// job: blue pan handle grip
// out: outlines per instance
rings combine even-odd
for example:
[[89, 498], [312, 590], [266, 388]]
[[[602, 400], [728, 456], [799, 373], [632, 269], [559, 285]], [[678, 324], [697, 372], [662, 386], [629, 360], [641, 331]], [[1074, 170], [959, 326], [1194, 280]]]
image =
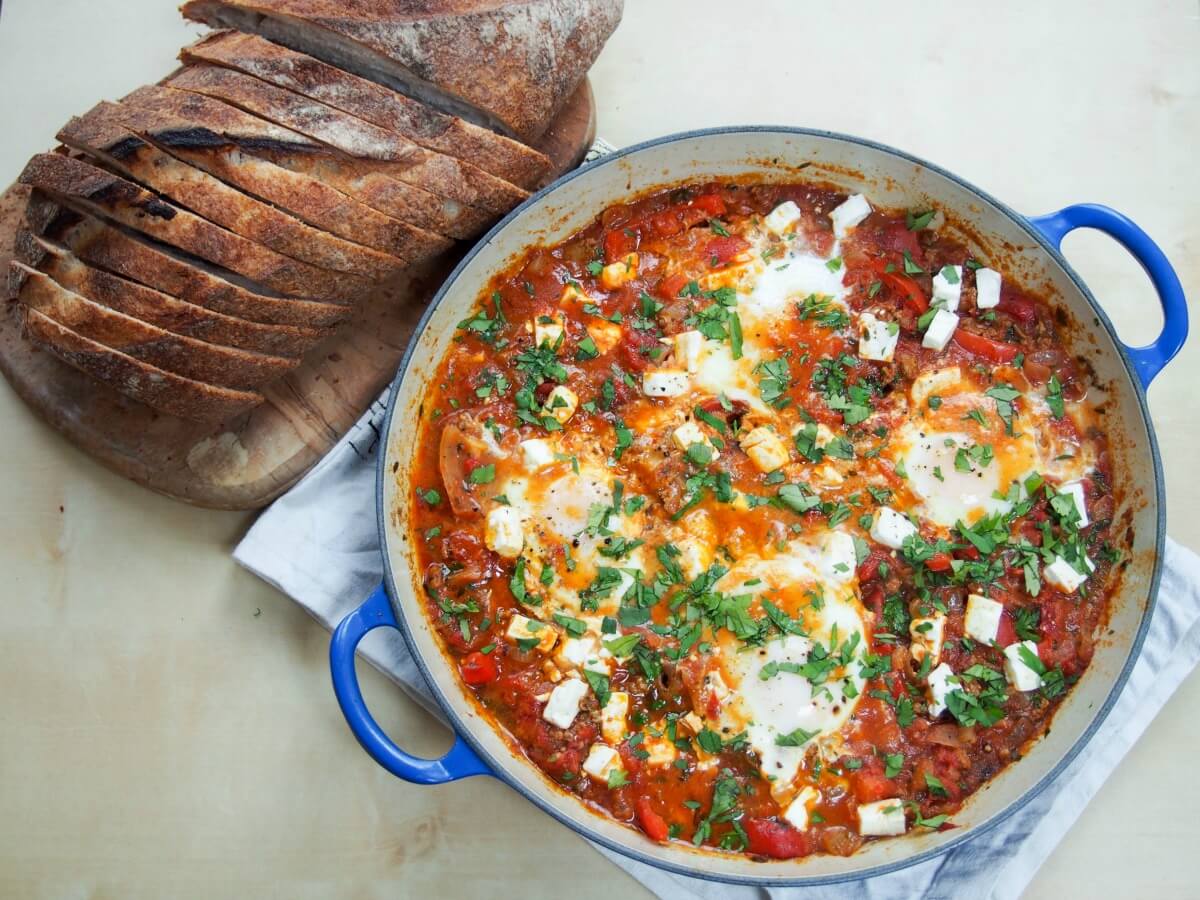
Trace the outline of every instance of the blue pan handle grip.
[[368, 711], [357, 678], [354, 662], [357, 645], [371, 631], [380, 627], [398, 628], [385, 588], [380, 584], [360, 606], [344, 618], [333, 632], [330, 648], [330, 663], [334, 690], [345, 719], [362, 747], [385, 769], [406, 781], [422, 784], [440, 784], [475, 775], [491, 774], [490, 769], [458, 735], [450, 751], [439, 759], [426, 759], [414, 756], [400, 749], [382, 730]]
[[1079, 228], [1091, 228], [1101, 231], [1115, 239], [1129, 251], [1148, 274], [1157, 292], [1164, 313], [1164, 323], [1160, 335], [1148, 345], [1136, 348], [1125, 345], [1125, 349], [1143, 386], [1147, 387], [1158, 373], [1180, 350], [1188, 334], [1188, 314], [1183, 290], [1177, 274], [1161, 249], [1141, 228], [1126, 216], [1108, 207], [1096, 204], [1077, 204], [1043, 216], [1032, 217], [1029, 221], [1048, 238], [1055, 248], [1060, 248], [1062, 240], [1069, 232]]

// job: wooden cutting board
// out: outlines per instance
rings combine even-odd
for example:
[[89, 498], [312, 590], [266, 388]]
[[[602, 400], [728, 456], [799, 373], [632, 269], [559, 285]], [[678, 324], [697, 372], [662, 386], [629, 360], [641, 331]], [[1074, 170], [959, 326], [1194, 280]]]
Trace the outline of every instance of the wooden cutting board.
[[[253, 509], [267, 505], [305, 474], [353, 424], [392, 378], [412, 332], [427, 303], [469, 245], [465, 243], [438, 260], [405, 273], [401, 279], [385, 285], [364, 302], [357, 318], [343, 326], [335, 336], [309, 353], [301, 367], [263, 390], [266, 403], [222, 425], [203, 425], [164, 415], [129, 399], [34, 347], [24, 336], [16, 303], [7, 303], [0, 316], [0, 369], [18, 395], [43, 419], [84, 450], [119, 473], [159, 493], [200, 506], [225, 509]], [[556, 176], [578, 165], [595, 137], [595, 110], [591, 86], [585, 80], [537, 147], [554, 161]], [[28, 190], [15, 184], [0, 196], [0, 274], [6, 273]]]

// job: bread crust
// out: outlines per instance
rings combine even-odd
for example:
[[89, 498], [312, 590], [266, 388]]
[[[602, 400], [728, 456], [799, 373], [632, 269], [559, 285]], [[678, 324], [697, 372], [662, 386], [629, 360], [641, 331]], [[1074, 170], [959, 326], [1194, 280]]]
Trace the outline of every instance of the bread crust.
[[120, 104], [142, 112], [170, 115], [192, 123], [196, 127], [177, 136], [176, 147], [191, 143], [204, 147], [212, 145], [211, 133], [229, 140], [243, 152], [323, 184], [386, 215], [434, 233], [455, 238], [468, 238], [480, 232], [493, 218], [484, 211], [437, 196], [418, 186], [398, 181], [353, 160], [329, 146], [254, 115], [221, 100], [202, 94], [155, 85], [142, 87], [127, 95]]
[[32, 158], [18, 180], [48, 194], [62, 204], [114, 221], [230, 270], [281, 293], [352, 305], [369, 291], [373, 282], [360, 276], [331, 272], [283, 255], [215, 225], [168, 202], [128, 180], [74, 158], [60, 154], [40, 154]]
[[322, 103], [233, 70], [209, 65], [193, 65], [166, 79], [167, 86], [215, 97], [339, 150], [354, 159], [370, 163], [376, 170], [397, 180], [418, 186], [436, 195], [498, 216], [505, 213], [528, 197], [528, 192], [460, 160], [427, 150], [404, 137]]
[[[200, 261], [178, 257], [160, 245], [154, 245], [92, 217], [65, 210], [36, 190], [27, 205], [24, 227], [18, 232], [14, 257], [37, 269], [45, 259], [46, 251], [34, 235], [46, 235], [90, 265], [152, 288], [189, 303], [253, 322], [304, 327], [327, 334], [350, 316], [350, 310], [344, 306], [294, 298], [266, 296], [234, 282], [237, 276], [208, 267]], [[35, 212], [43, 203], [56, 213], [42, 227], [35, 226], [30, 219], [46, 219]], [[9, 295], [15, 299], [17, 290]]]
[[208, 35], [180, 52], [182, 61], [189, 63], [205, 62], [231, 68], [321, 102], [403, 136], [428, 149], [438, 151], [470, 163], [521, 188], [531, 189], [542, 183], [552, 167], [549, 159], [539, 151], [455, 116], [448, 115], [394, 90], [255, 35], [224, 30]]
[[622, 16], [623, 0], [490, 0], [482, 3], [459, 0], [423, 0], [419, 2], [345, 2], [341, 0], [190, 0], [181, 8], [185, 16], [218, 27], [233, 27], [256, 33], [385, 84], [445, 110], [515, 136], [529, 144], [542, 135], [591, 66]]
[[264, 399], [258, 392], [233, 390], [198, 382], [158, 368], [90, 340], [31, 308], [23, 307], [24, 332], [31, 340], [74, 368], [106, 384], [130, 398], [160, 411], [180, 418], [203, 422], [214, 422], [228, 420], [262, 403]]
[[[80, 335], [133, 358], [193, 380], [233, 389], [253, 389], [297, 367], [299, 360], [225, 347], [170, 332], [94, 302], [58, 284], [52, 277], [28, 268], [18, 300], [22, 305], [36, 310]], [[22, 263], [13, 261], [12, 267], [23, 267]]]
[[401, 272], [409, 264], [404, 259], [372, 249], [310, 226], [285, 212], [248, 195], [205, 172], [158, 149], [124, 126], [112, 105], [102, 102], [82, 117], [74, 117], [56, 135], [64, 144], [100, 159], [125, 175], [218, 225], [290, 257], [330, 270], [350, 273], [381, 281]]
[[324, 337], [324, 330], [288, 325], [275, 325], [252, 322], [227, 315], [182, 301], [155, 290], [88, 265], [64, 247], [36, 237], [48, 255], [38, 269], [64, 288], [93, 302], [178, 335], [195, 338], [210, 343], [257, 353], [287, 357], [300, 357]]
[[257, 197], [288, 211], [303, 221], [339, 236], [413, 262], [421, 261], [446, 250], [454, 243], [451, 239], [380, 212], [307, 175], [284, 168], [242, 150], [235, 141], [175, 116], [126, 104], [112, 104], [122, 123], [155, 147]]

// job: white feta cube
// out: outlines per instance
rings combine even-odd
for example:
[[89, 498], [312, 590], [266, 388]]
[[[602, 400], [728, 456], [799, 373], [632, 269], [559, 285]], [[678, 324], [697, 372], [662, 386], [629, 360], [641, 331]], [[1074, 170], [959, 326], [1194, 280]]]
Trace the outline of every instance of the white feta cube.
[[689, 581], [694, 580], [704, 573], [711, 566], [713, 559], [713, 554], [709, 547], [701, 541], [693, 540], [687, 540], [678, 545], [680, 552], [678, 563], [685, 576]]
[[1042, 678], [1040, 672], [1025, 661], [1020, 648], [1024, 648], [1034, 656], [1038, 658], [1038, 650], [1037, 645], [1034, 641], [1026, 640], [1006, 646], [1003, 651], [1005, 657], [1004, 670], [1010, 684], [1018, 691], [1026, 692], [1035, 690], [1042, 686]]
[[698, 330], [692, 330], [676, 334], [670, 339], [673, 345], [673, 355], [675, 364], [681, 366], [689, 373], [694, 373], [698, 371], [705, 338]]
[[857, 566], [857, 557], [854, 540], [852, 536], [842, 531], [835, 530], [830, 532], [825, 538], [823, 550], [823, 564], [825, 572], [829, 577], [835, 580], [848, 580], [854, 576]]
[[942, 301], [948, 311], [953, 312], [957, 311], [960, 302], [962, 283], [962, 266], [945, 266], [935, 274], [932, 280], [933, 294], [933, 302]]
[[1086, 527], [1090, 521], [1087, 513], [1085, 495], [1083, 484], [1079, 481], [1073, 481], [1060, 486], [1058, 490], [1060, 494], [1066, 494], [1072, 497], [1079, 516], [1078, 528]]
[[844, 237], [850, 229], [861, 223], [873, 210], [863, 194], [854, 194], [832, 211], [830, 216], [835, 236], [839, 238]]
[[612, 660], [611, 653], [601, 647], [595, 638], [588, 634], [578, 638], [570, 637], [564, 640], [556, 656], [559, 665], [567, 668], [584, 669], [602, 674], [610, 674]]
[[975, 271], [975, 281], [977, 294], [976, 299], [976, 304], [979, 309], [988, 309], [997, 307], [1000, 301], [1002, 278], [1000, 273], [989, 268], [980, 268]]
[[768, 230], [781, 235], [802, 218], [802, 212], [795, 202], [788, 200], [778, 206], [764, 218], [763, 223]]
[[892, 549], [900, 549], [907, 537], [917, 534], [917, 528], [905, 517], [890, 507], [879, 507], [871, 526], [870, 535], [873, 540]]
[[708, 447], [711, 452], [711, 459], [716, 460], [719, 456], [719, 452], [702, 429], [694, 421], [686, 421], [673, 431], [672, 438], [675, 445], [681, 452], [686, 452], [691, 445], [698, 444]]
[[837, 487], [844, 483], [845, 479], [843, 475], [831, 464], [826, 464], [817, 472], [821, 485], [827, 487]]
[[587, 634], [581, 637], [569, 637], [564, 640], [556, 655], [559, 664], [568, 668], [582, 668], [589, 658], [593, 658], [596, 653], [597, 645], [595, 639]]
[[[1073, 593], [1087, 580], [1088, 575], [1081, 573], [1069, 562], [1060, 556], [1055, 556], [1051, 563], [1044, 566], [1042, 574], [1043, 580], [1064, 593]], [[1084, 557], [1084, 564], [1090, 573], [1095, 567], [1088, 558]]]
[[593, 303], [592, 299], [583, 291], [577, 282], [571, 281], [564, 285], [560, 298], [560, 305], [577, 304], [583, 305]]
[[[947, 709], [946, 700], [948, 695], [959, 688], [953, 670], [944, 662], [932, 669], [927, 677], [928, 699], [928, 707], [929, 715], [935, 718]], [[951, 679], [955, 679], [952, 683]]]
[[678, 397], [688, 392], [690, 385], [690, 379], [687, 371], [676, 369], [663, 369], [650, 369], [643, 373], [642, 382], [643, 392], [649, 397]]
[[968, 595], [964, 621], [964, 633], [973, 640], [990, 645], [996, 640], [1004, 608], [1002, 604], [990, 598], [974, 593]]
[[538, 316], [534, 319], [533, 327], [535, 346], [540, 347], [547, 345], [552, 348], [558, 348], [564, 333], [564, 327], [562, 319], [557, 316]]
[[705, 727], [703, 719], [693, 711], [688, 711], [679, 721], [690, 734], [694, 737], [698, 736]]
[[928, 324], [922, 339], [922, 346], [937, 351], [943, 351], [948, 344], [959, 322], [959, 316], [955, 313], [940, 309], [935, 312], [933, 319]]
[[946, 617], [940, 613], [929, 617], [919, 617], [912, 620], [909, 627], [911, 643], [910, 654], [919, 665], [928, 656], [935, 667], [939, 662], [945, 635]]
[[544, 404], [544, 410], [561, 424], [565, 424], [573, 415], [578, 406], [578, 398], [574, 391], [563, 385], [557, 385], [549, 394]]
[[587, 757], [582, 765], [584, 772], [599, 781], [607, 783], [611, 773], [622, 770], [622, 766], [619, 754], [614, 748], [602, 743], [592, 744]]
[[739, 442], [742, 449], [761, 472], [768, 473], [779, 469], [789, 461], [789, 454], [786, 446], [777, 434], [767, 426], [760, 426], [753, 429], [741, 438]]
[[582, 679], [571, 677], [555, 686], [551, 692], [543, 712], [544, 719], [559, 728], [566, 729], [570, 727], [578, 714], [581, 701], [588, 691], [588, 686]]
[[610, 693], [608, 701], [601, 710], [601, 731], [606, 742], [615, 745], [620, 743], [628, 735], [627, 719], [630, 703], [630, 694], [620, 691], [614, 691]]
[[678, 756], [678, 751], [673, 742], [665, 736], [656, 736], [647, 732], [645, 738], [638, 746], [649, 755], [643, 760], [644, 764], [653, 766], [664, 767], [670, 766]]
[[806, 786], [800, 790], [784, 812], [782, 818], [799, 831], [806, 830], [809, 826], [810, 807], [815, 803], [819, 796], [816, 790], [810, 786]]
[[516, 510], [508, 506], [500, 506], [493, 509], [488, 513], [485, 529], [485, 541], [488, 548], [505, 558], [514, 559], [520, 554], [524, 546], [524, 536], [520, 516]]
[[549, 442], [543, 439], [534, 438], [521, 441], [519, 445], [521, 450], [524, 467], [530, 470], [535, 470], [555, 462], [555, 453]]
[[586, 330], [593, 341], [599, 354], [606, 354], [619, 344], [623, 336], [622, 327], [613, 322], [601, 320], [595, 320], [587, 322]]
[[899, 327], [896, 323], [879, 319], [873, 313], [865, 312], [859, 316], [859, 356], [865, 359], [875, 361], [888, 362], [892, 360], [899, 336]]
[[554, 646], [557, 641], [558, 635], [557, 630], [548, 624], [518, 614], [512, 616], [505, 634], [514, 641], [533, 639], [537, 641], [535, 648], [545, 653], [549, 652]]
[[906, 819], [902, 801], [897, 798], [890, 798], [859, 805], [857, 809], [859, 821], [859, 833], [863, 836], [891, 836], [903, 834], [906, 830]]
[[615, 290], [637, 276], [638, 272], [639, 259], [637, 253], [629, 253], [622, 259], [603, 267], [601, 274], [601, 284], [607, 290]]

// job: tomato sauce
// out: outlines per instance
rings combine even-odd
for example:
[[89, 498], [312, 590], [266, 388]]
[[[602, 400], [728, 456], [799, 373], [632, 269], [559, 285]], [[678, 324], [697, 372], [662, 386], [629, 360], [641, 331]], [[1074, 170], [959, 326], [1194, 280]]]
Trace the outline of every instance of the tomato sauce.
[[[930, 227], [931, 211], [875, 210], [841, 234], [832, 224], [846, 194], [821, 184], [705, 184], [672, 187], [613, 207], [556, 247], [534, 247], [489, 286], [443, 361], [426, 404], [414, 464], [411, 526], [429, 615], [470, 692], [518, 748], [558, 786], [658, 842], [677, 840], [768, 860], [848, 853], [877, 838], [863, 805], [893, 800], [904, 830], [952, 827], [955, 810], [1048, 727], [1055, 710], [1089, 663], [1121, 548], [1111, 529], [1114, 484], [1105, 440], [1088, 403], [1088, 371], [1073, 361], [1050, 304], [1004, 276], [997, 305], [981, 308], [977, 280], [987, 261]], [[764, 734], [768, 719], [745, 704], [759, 682], [799, 691], [820, 725]], [[967, 606], [975, 594], [1003, 607], [986, 640], [968, 636]], [[870, 310], [895, 338], [885, 360], [864, 355], [863, 317]], [[945, 347], [929, 347], [930, 317], [942, 309], [959, 317]], [[898, 547], [879, 540], [885, 506], [908, 518]], [[1055, 576], [1054, 559], [1091, 567], [1071, 591]], [[836, 531], [853, 550], [851, 565], [824, 569]], [[774, 565], [801, 566], [799, 582], [749, 577]], [[831, 292], [793, 290], [802, 266]], [[1033, 663], [1005, 656], [1022, 640], [1036, 647]], [[933, 669], [951, 672], [948, 695], [934, 696]], [[1036, 688], [1014, 682], [1017, 662], [1029, 666]], [[965, 501], [972, 479], [998, 487]], [[1069, 485], [1079, 486], [1088, 522], [1070, 501]], [[789, 653], [774, 669], [746, 659]], [[698, 344], [701, 361], [691, 368], [688, 339]], [[853, 637], [829, 621], [858, 623]]]

